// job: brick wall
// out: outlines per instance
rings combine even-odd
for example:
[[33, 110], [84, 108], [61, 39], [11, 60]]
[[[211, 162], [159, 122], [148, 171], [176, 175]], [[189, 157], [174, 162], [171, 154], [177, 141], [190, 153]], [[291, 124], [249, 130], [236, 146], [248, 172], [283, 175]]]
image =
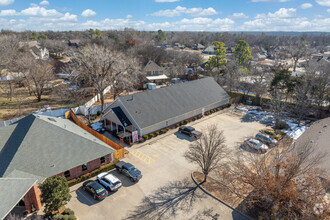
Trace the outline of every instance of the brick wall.
[[37, 210], [38, 210], [42, 207], [40, 195], [41, 195], [41, 191], [37, 186], [35, 183], [34, 185], [28, 192], [24, 197], [24, 201], [25, 205], [27, 211], [30, 212], [32, 211], [32, 205]]
[[[82, 166], [83, 164], [71, 169], [70, 170], [70, 177], [67, 177], [67, 180], [69, 180], [77, 178], [94, 170], [98, 168], [102, 165], [104, 165], [108, 164], [112, 162], [113, 158], [112, 154], [109, 154], [104, 156], [105, 158], [105, 162], [103, 163], [102, 164], [100, 158], [98, 158], [92, 161], [88, 162], [87, 163], [87, 170], [83, 171], [82, 168]], [[57, 175], [61, 176], [64, 176], [64, 172]]]

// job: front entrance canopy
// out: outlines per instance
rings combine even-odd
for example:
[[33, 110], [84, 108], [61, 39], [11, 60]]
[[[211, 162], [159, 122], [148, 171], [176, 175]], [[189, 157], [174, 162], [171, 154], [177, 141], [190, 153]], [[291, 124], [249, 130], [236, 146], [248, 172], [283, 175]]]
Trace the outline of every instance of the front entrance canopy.
[[158, 75], [146, 76], [146, 77], [149, 81], [158, 80], [165, 80], [169, 78], [164, 74], [162, 75]]

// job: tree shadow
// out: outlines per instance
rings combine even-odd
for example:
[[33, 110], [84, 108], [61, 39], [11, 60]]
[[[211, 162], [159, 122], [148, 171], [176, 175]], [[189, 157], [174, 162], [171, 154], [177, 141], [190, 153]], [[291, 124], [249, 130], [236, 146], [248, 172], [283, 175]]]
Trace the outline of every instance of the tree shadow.
[[274, 118], [272, 115], [266, 114], [259, 114], [247, 113], [241, 118], [241, 122], [249, 123], [250, 122], [258, 122], [265, 125], [270, 126], [273, 124]]
[[220, 220], [221, 218], [220, 219], [220, 214], [216, 212], [211, 208], [212, 209], [207, 209], [202, 211], [198, 211], [195, 215], [188, 219], [191, 220], [207, 220], [205, 219], [214, 220]]
[[82, 187], [80, 187], [75, 191], [77, 196], [78, 201], [79, 201], [84, 204], [88, 206], [92, 206], [100, 202], [100, 200], [95, 200], [92, 195], [91, 195], [85, 191], [84, 191]]
[[135, 210], [131, 212], [127, 218], [131, 220], [136, 219], [171, 219], [175, 218], [179, 211], [184, 213], [188, 213], [192, 208], [194, 203], [198, 200], [206, 196], [202, 193], [195, 190], [199, 188], [188, 178], [181, 181], [176, 181], [172, 182], [165, 186], [158, 189], [151, 195], [144, 198], [139, 206], [137, 206]]

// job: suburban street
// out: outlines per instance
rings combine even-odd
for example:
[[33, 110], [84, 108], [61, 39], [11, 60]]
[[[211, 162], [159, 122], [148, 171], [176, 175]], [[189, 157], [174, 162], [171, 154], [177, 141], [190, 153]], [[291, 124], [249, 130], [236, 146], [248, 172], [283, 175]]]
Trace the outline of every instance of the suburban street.
[[[130, 153], [123, 161], [131, 163], [143, 172], [143, 178], [138, 183], [133, 183], [125, 176], [114, 170], [110, 172], [115, 175], [122, 181], [123, 185], [117, 192], [112, 193], [104, 200], [99, 202], [94, 200], [90, 195], [83, 191], [81, 187], [82, 183], [76, 185], [70, 188], [72, 198], [67, 206], [75, 211], [76, 215], [79, 219], [178, 219], [211, 219], [216, 217], [219, 219], [241, 219], [241, 215], [238, 215], [229, 208], [206, 194], [196, 187], [191, 178], [191, 172], [198, 170], [197, 166], [188, 162], [183, 156], [184, 152], [188, 149], [189, 145], [193, 140], [188, 137], [173, 130], [164, 135], [151, 139], [144, 143], [135, 145], [127, 149]], [[240, 145], [245, 137], [254, 135], [261, 129], [265, 127], [257, 122], [241, 122], [240, 118], [232, 114], [228, 111], [223, 111], [194, 122], [188, 125], [194, 126], [198, 130], [202, 131], [210, 124], [215, 123], [218, 127], [224, 131], [228, 147], [235, 153], [243, 153]]]

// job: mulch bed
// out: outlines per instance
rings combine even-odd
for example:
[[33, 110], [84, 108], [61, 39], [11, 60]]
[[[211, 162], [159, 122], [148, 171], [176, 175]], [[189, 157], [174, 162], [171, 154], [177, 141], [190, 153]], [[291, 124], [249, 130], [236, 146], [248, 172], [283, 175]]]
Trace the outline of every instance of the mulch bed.
[[[207, 177], [207, 180], [201, 185], [204, 189], [217, 198], [221, 200], [229, 205], [234, 208], [235, 208], [239, 205], [242, 200], [238, 198], [229, 191], [228, 190], [225, 186], [222, 185], [211, 177]], [[193, 176], [196, 181], [196, 182], [200, 184], [204, 179], [204, 174], [203, 174], [199, 172], [193, 172]]]

